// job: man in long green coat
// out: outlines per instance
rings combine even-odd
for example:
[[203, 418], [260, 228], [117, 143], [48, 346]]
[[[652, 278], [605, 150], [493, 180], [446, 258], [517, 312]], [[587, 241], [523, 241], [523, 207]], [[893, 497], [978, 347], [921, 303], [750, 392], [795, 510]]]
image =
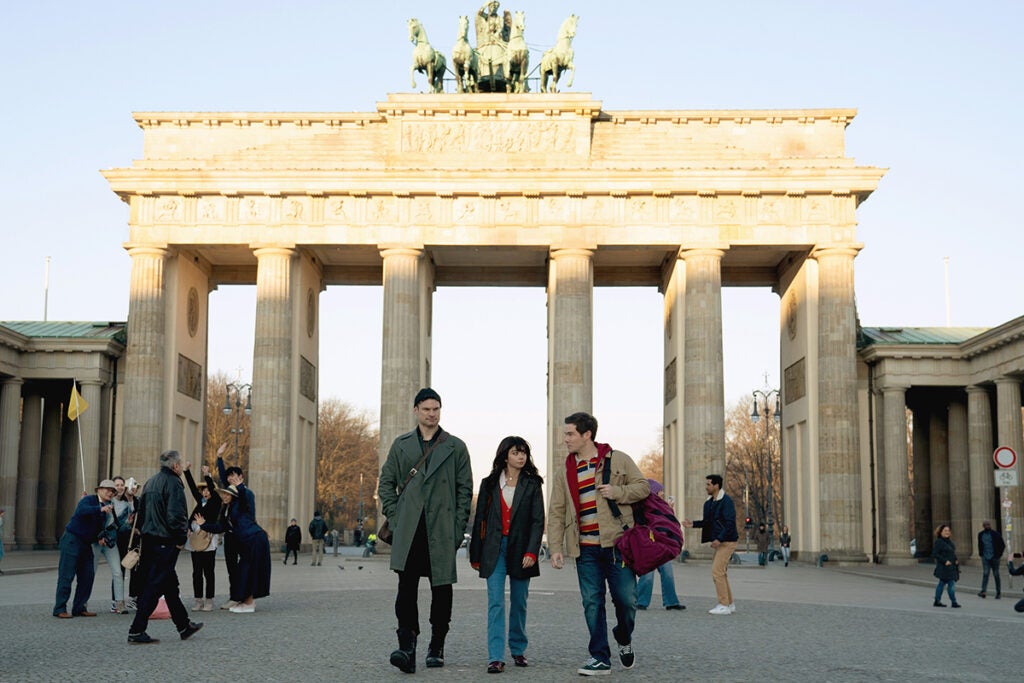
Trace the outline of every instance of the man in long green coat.
[[390, 663], [405, 672], [414, 673], [416, 666], [416, 640], [420, 631], [417, 599], [419, 579], [423, 576], [430, 578], [431, 590], [430, 622], [432, 631], [426, 662], [427, 667], [444, 666], [444, 641], [448, 631], [452, 612], [453, 584], [457, 581], [456, 553], [463, 540], [470, 512], [473, 483], [470, 458], [464, 442], [444, 431], [439, 425], [441, 400], [437, 392], [425, 387], [415, 397], [413, 411], [418, 428], [395, 439], [380, 473], [378, 493], [383, 512], [393, 533], [390, 568], [398, 573], [399, 581], [395, 610], [398, 623], [398, 649], [390, 654]]

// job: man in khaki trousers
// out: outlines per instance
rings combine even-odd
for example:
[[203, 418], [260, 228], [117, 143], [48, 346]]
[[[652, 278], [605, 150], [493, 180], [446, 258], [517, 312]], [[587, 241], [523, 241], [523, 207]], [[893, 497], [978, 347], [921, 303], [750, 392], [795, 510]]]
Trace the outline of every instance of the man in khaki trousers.
[[716, 589], [718, 604], [708, 612], [714, 615], [726, 615], [734, 613], [736, 609], [727, 576], [728, 564], [738, 542], [735, 507], [733, 501], [723, 490], [723, 479], [721, 475], [711, 474], [706, 477], [706, 491], [709, 496], [703, 506], [703, 519], [691, 521], [683, 519], [682, 524], [687, 528], [701, 528], [701, 543], [710, 543], [714, 551], [712, 566], [712, 576]]

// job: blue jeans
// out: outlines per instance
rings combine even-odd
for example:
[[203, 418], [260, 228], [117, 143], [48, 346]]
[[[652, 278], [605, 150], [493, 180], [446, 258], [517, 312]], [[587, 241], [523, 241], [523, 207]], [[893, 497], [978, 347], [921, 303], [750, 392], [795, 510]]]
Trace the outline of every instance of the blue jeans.
[[955, 586], [956, 580], [946, 581], [939, 580], [935, 590], [935, 602], [940, 602], [941, 600], [943, 588], [946, 587], [948, 595], [952, 603], [956, 603]]
[[[658, 567], [657, 571], [661, 577], [662, 601], [664, 608], [680, 604], [676, 593], [674, 581], [674, 574], [671, 560]], [[645, 608], [650, 605], [652, 596], [654, 581], [654, 571], [638, 576], [637, 589], [637, 605]]]
[[[488, 661], [503, 661], [505, 644], [505, 607], [504, 590], [507, 571], [507, 538], [503, 536], [494, 572], [486, 579], [488, 598], [488, 618], [487, 627]], [[509, 576], [510, 602], [508, 621], [508, 642], [511, 655], [524, 655], [528, 643], [525, 627], [528, 595], [530, 579], [519, 579]]]
[[111, 574], [112, 584], [112, 599], [116, 601], [123, 601], [124, 597], [124, 579], [119, 551], [116, 545], [111, 547], [97, 543], [92, 545], [94, 556], [94, 573], [98, 569], [99, 559], [99, 553], [105, 557]]
[[995, 558], [982, 558], [981, 561], [983, 569], [983, 577], [981, 587], [981, 592], [985, 592], [988, 584], [990, 572], [993, 574], [997, 594], [1001, 594], [1001, 583], [999, 571], [999, 560]]
[[72, 533], [65, 531], [60, 540], [60, 554], [55, 604], [53, 611], [54, 616], [67, 611], [67, 603], [71, 593], [72, 582], [77, 578], [77, 583], [71, 614], [78, 614], [86, 610], [93, 586], [95, 571], [91, 544], [81, 539]]
[[580, 549], [580, 556], [576, 561], [577, 576], [581, 594], [585, 618], [590, 635], [588, 649], [591, 656], [601, 662], [610, 664], [610, 653], [605, 605], [606, 587], [610, 592], [615, 609], [617, 625], [612, 629], [616, 642], [623, 645], [630, 644], [634, 627], [637, 600], [636, 595], [636, 576], [630, 568], [626, 566], [617, 550], [598, 546], [583, 545]]

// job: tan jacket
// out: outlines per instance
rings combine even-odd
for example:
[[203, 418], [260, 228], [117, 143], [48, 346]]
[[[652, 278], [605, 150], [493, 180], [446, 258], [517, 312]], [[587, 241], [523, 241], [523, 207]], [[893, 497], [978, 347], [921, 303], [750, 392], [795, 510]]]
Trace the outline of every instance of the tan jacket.
[[[601, 547], [612, 547], [623, 532], [623, 524], [633, 525], [633, 515], [629, 504], [643, 500], [650, 492], [649, 483], [631, 458], [622, 451], [611, 451], [611, 471], [609, 484], [613, 486], [614, 499], [619, 505], [622, 518], [621, 522], [613, 517], [607, 501], [601, 494], [597, 495], [597, 510]], [[567, 482], [565, 460], [556, 460], [552, 478], [547, 523], [548, 546], [551, 553], [561, 553], [569, 557], [575, 558], [580, 556], [579, 525], [575, 503]], [[596, 480], [599, 486], [603, 481], [603, 471], [608, 462], [608, 456], [601, 459], [596, 472]]]

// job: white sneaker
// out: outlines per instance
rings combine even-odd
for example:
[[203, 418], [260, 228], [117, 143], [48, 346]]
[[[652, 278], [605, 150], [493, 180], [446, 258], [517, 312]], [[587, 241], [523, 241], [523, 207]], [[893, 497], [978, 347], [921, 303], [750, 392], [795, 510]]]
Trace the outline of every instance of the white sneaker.
[[709, 609], [709, 614], [716, 615], [728, 615], [732, 613], [732, 612], [728, 606], [718, 604], [710, 610]]
[[728, 606], [730, 613], [735, 613], [736, 611], [736, 607], [734, 603], [733, 603]]
[[252, 613], [256, 612], [254, 604], [248, 605], [242, 604], [240, 603], [230, 608], [231, 613]]
[[239, 604], [235, 601], [229, 600], [220, 606], [220, 610], [229, 610]]

